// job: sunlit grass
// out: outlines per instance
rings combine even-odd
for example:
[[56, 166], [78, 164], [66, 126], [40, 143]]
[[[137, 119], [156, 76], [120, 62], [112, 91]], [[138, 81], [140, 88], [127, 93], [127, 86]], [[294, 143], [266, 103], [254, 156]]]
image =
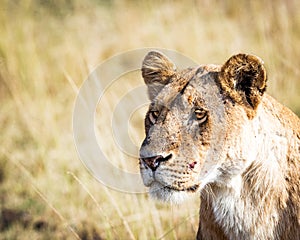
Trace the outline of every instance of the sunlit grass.
[[[177, 50], [200, 63], [213, 63], [222, 64], [233, 54], [239, 52], [253, 53], [259, 56], [265, 61], [269, 79], [268, 92], [300, 115], [300, 83], [299, 79], [300, 51], [300, 7], [298, 1], [168, 1], [164, 2], [154, 1], [88, 1], [7, 1], [3, 0], [0, 6], [0, 127], [0, 204], [1, 210], [0, 239], [25, 239], [29, 238], [46, 239], [95, 239], [99, 238], [112, 239], [190, 239], [195, 236], [197, 228], [199, 199], [196, 197], [180, 207], [157, 203], [151, 200], [144, 194], [128, 194], [112, 190], [97, 182], [88, 172], [77, 156], [72, 134], [72, 113], [75, 99], [79, 88], [90, 72], [100, 63], [109, 57], [128, 50], [146, 47], [157, 47]], [[118, 97], [131, 88], [143, 82], [138, 73], [123, 77], [126, 84], [119, 86], [114, 86], [106, 99], [106, 106], [99, 106], [97, 122], [98, 130], [107, 135], [109, 140], [102, 143], [106, 153], [113, 163], [121, 165], [130, 160], [130, 168], [137, 168], [133, 158], [129, 159], [115, 146], [115, 142], [110, 137], [111, 117], [103, 115], [118, 103]], [[141, 141], [143, 136], [143, 126], [142, 111], [132, 117], [131, 130], [131, 138], [137, 143]], [[22, 214], [3, 222], [3, 215], [7, 209]]]

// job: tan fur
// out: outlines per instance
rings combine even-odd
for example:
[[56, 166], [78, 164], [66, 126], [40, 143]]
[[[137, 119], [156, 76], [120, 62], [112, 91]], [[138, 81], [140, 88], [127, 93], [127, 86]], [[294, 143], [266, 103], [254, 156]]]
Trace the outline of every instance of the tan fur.
[[267, 77], [262, 60], [255, 56], [244, 54], [233, 55], [223, 66], [207, 65], [179, 71], [167, 57], [157, 52], [150, 52], [145, 58], [142, 67], [142, 74], [148, 87], [151, 103], [145, 119], [146, 137], [140, 149], [140, 170], [145, 185], [149, 187], [150, 195], [156, 199], [178, 203], [182, 201], [190, 194], [200, 192], [201, 199], [199, 229], [197, 239], [300, 239], [300, 122], [298, 117], [271, 97], [265, 93]]

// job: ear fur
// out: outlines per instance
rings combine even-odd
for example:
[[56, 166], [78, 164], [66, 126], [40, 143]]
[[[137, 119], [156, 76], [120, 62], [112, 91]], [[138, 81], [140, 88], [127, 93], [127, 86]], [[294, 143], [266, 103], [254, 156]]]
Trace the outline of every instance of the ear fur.
[[219, 82], [223, 91], [228, 95], [236, 102], [240, 104], [244, 105], [249, 109], [255, 111], [261, 100], [261, 98], [266, 89], [266, 85], [267, 79], [266, 71], [263, 65], [263, 61], [259, 58], [253, 55], [242, 54], [238, 54], [233, 56], [223, 65], [219, 74]]
[[150, 51], [146, 56], [143, 61], [142, 66], [142, 75], [146, 84], [148, 87], [148, 92], [150, 100], [152, 101], [166, 84], [168, 84], [172, 76], [175, 74], [176, 70], [176, 66], [164, 55], [163, 54], [156, 51]]

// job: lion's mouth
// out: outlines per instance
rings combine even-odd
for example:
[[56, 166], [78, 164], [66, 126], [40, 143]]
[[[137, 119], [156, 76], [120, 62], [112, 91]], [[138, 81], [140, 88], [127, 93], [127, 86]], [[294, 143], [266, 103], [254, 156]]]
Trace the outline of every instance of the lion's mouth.
[[201, 184], [195, 184], [190, 187], [182, 188], [178, 188], [171, 186], [164, 186], [163, 189], [170, 190], [170, 191], [185, 192], [189, 192], [193, 193], [197, 191], [199, 189], [200, 185]]
[[172, 202], [178, 204], [182, 203], [185, 200], [199, 189], [200, 189], [200, 185], [199, 184], [195, 184], [190, 187], [182, 187], [166, 185], [162, 185], [161, 183], [157, 181], [153, 181], [149, 189], [150, 196], [155, 199], [157, 199], [166, 202]]

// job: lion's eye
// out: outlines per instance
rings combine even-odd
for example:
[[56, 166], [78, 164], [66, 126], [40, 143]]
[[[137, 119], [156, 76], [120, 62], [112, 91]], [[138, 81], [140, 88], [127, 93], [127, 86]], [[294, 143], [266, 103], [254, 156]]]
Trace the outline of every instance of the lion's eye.
[[154, 124], [156, 121], [159, 115], [159, 111], [150, 111], [149, 114], [149, 118], [151, 123]]
[[200, 122], [198, 123], [202, 123], [206, 121], [207, 117], [207, 112], [206, 110], [201, 108], [198, 108], [194, 110], [194, 112], [196, 119]]

